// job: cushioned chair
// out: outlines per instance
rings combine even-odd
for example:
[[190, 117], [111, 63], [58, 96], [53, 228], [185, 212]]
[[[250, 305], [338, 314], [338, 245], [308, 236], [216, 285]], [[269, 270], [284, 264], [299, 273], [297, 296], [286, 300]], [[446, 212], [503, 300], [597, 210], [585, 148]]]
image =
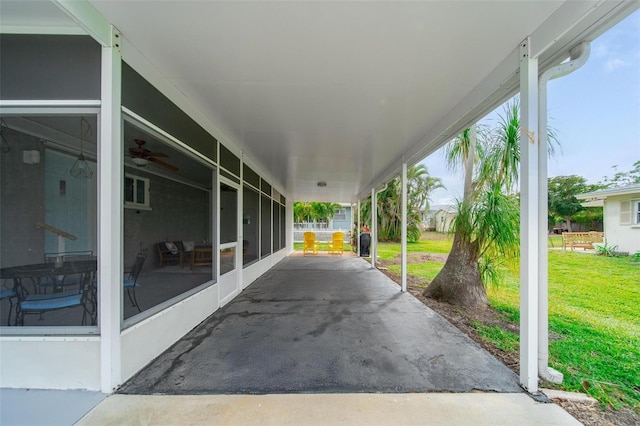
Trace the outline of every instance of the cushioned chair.
[[318, 245], [319, 245], [315, 240], [315, 234], [314, 232], [306, 231], [308, 232], [304, 232], [304, 243], [303, 254], [307, 254], [309, 252], [313, 254], [317, 254], [318, 252]]
[[332, 235], [332, 241], [328, 243], [328, 252], [332, 254], [336, 253], [343, 254], [344, 250], [344, 232], [334, 232]]
[[193, 252], [195, 247], [195, 242], [193, 241], [179, 241], [181, 242], [176, 242], [177, 247], [182, 251], [183, 255], [183, 260], [187, 265], [190, 263], [193, 256]]
[[8, 288], [0, 290], [0, 301], [7, 299], [10, 305], [9, 307], [9, 311], [7, 319], [7, 325], [10, 325], [11, 321], [11, 316], [13, 309], [14, 303], [14, 299], [17, 300], [17, 295], [14, 289], [15, 288]]
[[127, 292], [128, 297], [133, 307], [137, 308], [140, 313], [141, 309], [138, 303], [136, 295], [136, 290], [140, 285], [137, 281], [147, 256], [147, 255], [142, 253], [138, 253], [136, 257], [135, 261], [129, 273], [128, 278], [124, 280], [123, 285]]
[[157, 247], [159, 263], [159, 267], [163, 267], [166, 263], [178, 263], [181, 267], [183, 266], [184, 258], [182, 243], [181, 241], [175, 241], [173, 242], [167, 241], [165, 242], [161, 242], [156, 245]]
[[24, 325], [25, 316], [31, 314], [38, 314], [42, 317], [45, 312], [62, 309], [78, 307], [82, 307], [82, 317], [81, 324], [84, 325], [87, 317], [91, 318], [92, 325], [95, 324], [95, 317], [90, 310], [90, 305], [95, 299], [95, 286], [92, 273], [83, 273], [81, 276], [81, 282], [77, 290], [65, 291], [56, 293], [44, 294], [35, 294], [29, 295], [26, 290], [22, 285], [18, 285], [18, 303], [16, 309], [16, 325]]

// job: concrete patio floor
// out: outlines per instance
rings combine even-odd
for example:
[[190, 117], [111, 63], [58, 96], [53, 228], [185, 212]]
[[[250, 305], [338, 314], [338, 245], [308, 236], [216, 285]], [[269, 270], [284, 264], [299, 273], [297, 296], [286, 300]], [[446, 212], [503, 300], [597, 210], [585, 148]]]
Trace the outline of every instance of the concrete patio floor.
[[362, 259], [349, 257], [292, 257], [287, 258], [260, 278], [233, 301], [206, 320], [121, 387], [118, 392], [128, 394], [262, 394], [285, 393], [346, 393], [469, 392], [474, 390], [497, 392], [521, 392], [516, 375], [456, 328], [410, 295], [401, 293], [397, 285]]

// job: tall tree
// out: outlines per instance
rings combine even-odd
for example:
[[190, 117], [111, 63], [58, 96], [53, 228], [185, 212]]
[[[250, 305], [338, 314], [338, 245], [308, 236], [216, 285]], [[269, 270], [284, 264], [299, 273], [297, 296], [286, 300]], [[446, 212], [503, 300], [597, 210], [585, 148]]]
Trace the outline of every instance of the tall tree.
[[[407, 212], [407, 241], [417, 241], [421, 234], [420, 224], [423, 210], [428, 209], [430, 193], [434, 190], [443, 187], [441, 179], [429, 175], [427, 168], [423, 164], [412, 166], [407, 172], [408, 201]], [[378, 239], [384, 241], [399, 241], [401, 237], [402, 223], [401, 211], [402, 207], [401, 200], [402, 183], [400, 178], [396, 177], [389, 182], [384, 190], [377, 195], [378, 231]], [[361, 205], [361, 216], [366, 224], [371, 225], [371, 201], [368, 197]]]
[[307, 202], [294, 202], [294, 221], [299, 224], [303, 222], [311, 222], [311, 204]]
[[330, 219], [332, 219], [335, 213], [335, 209], [341, 207], [340, 204], [327, 202], [294, 202], [294, 219], [297, 223], [308, 222], [314, 222], [326, 225]]
[[[468, 306], [485, 305], [488, 301], [483, 281], [497, 258], [514, 258], [518, 256], [519, 233], [519, 203], [516, 194], [520, 158], [519, 137], [520, 132], [518, 103], [515, 101], [507, 105], [496, 130], [492, 132], [485, 129], [468, 129], [451, 142], [446, 151], [450, 165], [464, 164], [465, 174], [465, 188], [463, 200], [458, 203], [456, 217], [454, 221], [454, 239], [451, 251], [443, 268], [423, 292], [425, 296], [455, 304]], [[558, 142], [554, 134], [550, 133], [549, 138], [552, 143]]]
[[606, 187], [617, 187], [640, 183], [640, 159], [633, 164], [632, 170], [626, 171], [618, 171], [618, 166], [611, 166], [615, 173], [612, 177], [605, 176], [600, 184]]
[[589, 191], [590, 187], [586, 184], [586, 179], [580, 176], [573, 175], [569, 176], [559, 176], [548, 179], [548, 211], [556, 216], [561, 217], [566, 221], [567, 230], [571, 231], [572, 216], [585, 209], [575, 195]]
[[321, 224], [326, 227], [328, 223], [333, 217], [335, 213], [335, 209], [340, 207], [340, 204], [328, 202], [311, 202], [311, 216], [314, 221]]

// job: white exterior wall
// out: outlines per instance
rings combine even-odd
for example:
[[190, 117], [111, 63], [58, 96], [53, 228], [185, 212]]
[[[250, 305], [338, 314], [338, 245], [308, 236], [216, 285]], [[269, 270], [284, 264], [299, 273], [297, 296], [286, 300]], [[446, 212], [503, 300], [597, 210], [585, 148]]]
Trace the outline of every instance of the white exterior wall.
[[177, 341], [219, 308], [217, 283], [173, 305], [151, 317], [144, 320], [128, 328], [121, 333], [122, 358], [121, 363], [122, 373], [121, 382], [125, 381]]
[[96, 336], [3, 336], [0, 343], [0, 387], [4, 388], [59, 389], [85, 389], [95, 391], [101, 390], [100, 361], [100, 338]]
[[620, 225], [620, 216], [621, 202], [640, 199], [640, 193], [635, 194], [619, 196], [609, 196], [604, 203], [604, 223], [605, 241], [608, 246], [618, 246], [617, 251], [626, 252], [630, 254], [640, 251], [640, 224]]

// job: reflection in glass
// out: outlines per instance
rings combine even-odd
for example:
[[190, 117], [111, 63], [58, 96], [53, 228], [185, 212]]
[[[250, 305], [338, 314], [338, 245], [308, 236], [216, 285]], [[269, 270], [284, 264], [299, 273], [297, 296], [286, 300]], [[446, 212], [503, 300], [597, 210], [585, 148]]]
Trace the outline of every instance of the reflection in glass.
[[280, 213], [279, 204], [273, 201], [273, 243], [272, 245], [274, 253], [280, 250]]
[[262, 195], [261, 200], [261, 259], [271, 254], [271, 201], [269, 197]]
[[220, 274], [223, 275], [235, 269], [236, 268], [235, 261], [235, 254], [236, 250], [234, 246], [230, 248], [222, 249], [220, 251]]
[[[91, 170], [97, 170], [97, 117], [86, 113], [82, 115], [87, 126], [80, 128], [81, 116], [68, 114], [51, 115], [4, 115], [0, 117], [3, 125], [1, 129], [5, 149], [0, 152], [0, 225], [2, 240], [0, 246], [0, 280], [2, 295], [0, 302], [0, 318], [2, 325], [47, 326], [88, 326], [96, 324], [97, 290], [94, 278], [97, 272], [97, 178], [88, 174], [81, 178], [72, 176], [70, 172], [81, 153]], [[81, 135], [81, 129], [90, 133]]]
[[238, 199], [237, 190], [231, 186], [221, 183], [220, 186], [220, 244], [235, 242], [238, 240], [237, 223], [237, 203]]
[[[142, 313], [206, 283], [211, 282], [213, 278], [211, 209], [213, 174], [213, 167], [186, 154], [141, 126], [135, 125], [127, 120], [124, 124], [124, 168], [125, 180], [124, 233], [123, 237], [124, 255], [123, 262], [126, 273], [132, 266], [138, 253], [147, 254], [146, 260], [137, 281], [136, 297]], [[138, 309], [126, 297], [123, 302], [125, 319], [138, 314]], [[133, 162], [140, 159], [136, 155], [147, 155], [145, 149], [154, 154], [155, 160]]]
[[280, 249], [285, 248], [286, 244], [286, 213], [285, 206], [280, 205]]
[[243, 265], [247, 265], [255, 262], [258, 258], [258, 242], [259, 222], [260, 198], [258, 192], [245, 186], [243, 190]]

